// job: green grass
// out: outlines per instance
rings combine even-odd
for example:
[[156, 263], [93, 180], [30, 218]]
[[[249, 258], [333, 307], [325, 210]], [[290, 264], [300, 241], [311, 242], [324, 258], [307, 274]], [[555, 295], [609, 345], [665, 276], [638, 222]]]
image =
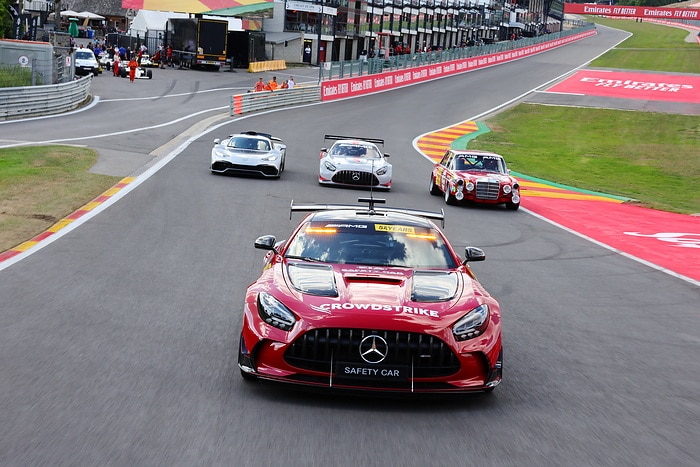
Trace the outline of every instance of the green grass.
[[0, 252], [9, 249], [45, 230], [53, 224], [87, 203], [114, 185], [121, 178], [89, 173], [89, 168], [93, 166], [97, 159], [97, 153], [92, 149], [67, 146], [31, 146], [27, 147], [0, 149]]
[[588, 18], [599, 24], [631, 32], [632, 36], [607, 53], [591, 62], [590, 67], [630, 69], [637, 70], [674, 72], [700, 74], [700, 48], [696, 42], [686, 42], [685, 38], [691, 33], [682, 29], [645, 22], [636, 22], [632, 20], [615, 19], [595, 17]]
[[488, 150], [502, 154], [513, 171], [574, 187], [635, 199], [646, 206], [667, 211], [700, 214], [700, 118], [694, 116], [611, 110], [521, 104], [508, 111], [499, 114], [485, 122], [491, 130], [469, 143], [468, 148]]
[[[647, 207], [682, 213], [700, 213], [700, 117], [655, 113], [521, 104], [484, 122], [493, 132], [484, 134], [469, 143], [469, 148], [490, 150], [504, 155], [512, 170], [535, 177], [574, 187], [635, 199]], [[689, 33], [684, 30], [643, 22], [592, 17], [591, 21], [632, 32], [633, 36], [591, 63], [591, 67], [693, 73], [700, 74], [700, 46], [684, 41]]]

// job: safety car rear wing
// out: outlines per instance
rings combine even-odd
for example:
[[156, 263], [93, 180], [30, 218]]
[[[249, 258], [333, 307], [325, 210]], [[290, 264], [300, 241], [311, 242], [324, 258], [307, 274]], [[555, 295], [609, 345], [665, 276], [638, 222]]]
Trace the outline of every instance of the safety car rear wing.
[[444, 209], [440, 208], [440, 212], [434, 212], [422, 210], [392, 207], [376, 207], [375, 204], [383, 204], [387, 201], [383, 199], [367, 198], [359, 198], [358, 202], [363, 203], [367, 203], [367, 206], [332, 204], [294, 204], [294, 200], [291, 201], [290, 210], [290, 220], [293, 212], [310, 212], [330, 210], [354, 210], [359, 214], [369, 215], [369, 216], [386, 213], [399, 213], [421, 217], [437, 220], [441, 221], [441, 225], [444, 229], [445, 221]]
[[369, 138], [352, 136], [332, 135], [326, 134], [323, 140], [356, 140], [374, 143], [375, 144], [379, 144], [384, 145], [384, 139]]

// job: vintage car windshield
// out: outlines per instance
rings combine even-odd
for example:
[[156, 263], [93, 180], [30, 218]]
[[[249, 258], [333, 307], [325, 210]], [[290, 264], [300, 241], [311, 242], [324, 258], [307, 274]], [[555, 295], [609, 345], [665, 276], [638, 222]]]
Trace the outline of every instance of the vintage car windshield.
[[330, 153], [333, 156], [362, 157], [360, 158], [377, 159], [382, 157], [376, 147], [367, 145], [348, 144], [342, 143], [338, 143], [331, 148]]
[[465, 155], [457, 155], [455, 158], [455, 170], [467, 170], [506, 173], [505, 166], [503, 160], [499, 157], [487, 155], [471, 155], [467, 154]]
[[309, 261], [417, 268], [456, 268], [457, 264], [439, 233], [435, 229], [407, 224], [386, 224], [361, 221], [349, 221], [329, 222], [307, 222], [289, 243], [285, 256], [305, 259]]
[[241, 137], [237, 136], [231, 138], [228, 143], [226, 147], [240, 149], [245, 149], [263, 151], [270, 151], [270, 145], [268, 141], [262, 139], [246, 137]]

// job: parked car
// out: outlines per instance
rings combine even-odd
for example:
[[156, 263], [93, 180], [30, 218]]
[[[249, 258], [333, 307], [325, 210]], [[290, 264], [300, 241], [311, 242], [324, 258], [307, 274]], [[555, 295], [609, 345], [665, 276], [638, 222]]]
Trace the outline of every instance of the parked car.
[[91, 73], [96, 77], [101, 73], [102, 69], [95, 56], [93, 51], [86, 48], [75, 50], [75, 75], [87, 75]]

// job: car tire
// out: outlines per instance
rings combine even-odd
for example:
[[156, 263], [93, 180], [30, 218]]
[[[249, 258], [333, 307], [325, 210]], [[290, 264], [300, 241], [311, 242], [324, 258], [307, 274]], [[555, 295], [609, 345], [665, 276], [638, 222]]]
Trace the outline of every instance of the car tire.
[[508, 202], [505, 205], [507, 210], [517, 211], [519, 209], [520, 203], [516, 203]]
[[444, 193], [445, 204], [452, 205], [458, 204], [456, 199], [451, 193], [449, 185], [449, 183]]
[[435, 183], [434, 177], [431, 175], [429, 187], [429, 190], [430, 194], [436, 196], [442, 194], [442, 192], [438, 186]]
[[128, 74], [125, 68], [121, 68], [120, 67], [119, 72], [120, 77], [124, 78], [127, 77]]
[[146, 75], [148, 79], [152, 79], [152, 72], [151, 70], [147, 70]]

